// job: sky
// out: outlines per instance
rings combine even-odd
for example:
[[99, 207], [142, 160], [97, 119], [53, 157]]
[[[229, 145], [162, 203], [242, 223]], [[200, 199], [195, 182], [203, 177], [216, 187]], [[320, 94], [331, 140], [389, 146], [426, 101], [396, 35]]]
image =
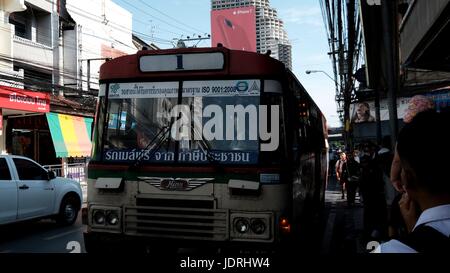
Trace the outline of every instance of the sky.
[[[294, 73], [311, 96], [325, 115], [330, 127], [341, 126], [336, 110], [335, 95], [335, 83], [323, 73], [316, 73], [306, 74], [305, 70], [321, 70], [332, 76], [332, 70], [331, 62], [328, 54], [329, 50], [319, 3], [319, 0], [270, 0], [270, 6], [278, 10], [278, 16], [284, 21], [285, 27], [292, 45], [292, 60]], [[133, 14], [133, 31], [147, 42], [152, 42], [162, 48], [173, 48], [173, 39], [191, 37], [200, 35], [204, 37], [211, 32], [210, 22], [211, 0], [112, 0]], [[206, 47], [211, 45], [211, 40], [203, 40], [198, 43], [197, 47]], [[187, 46], [193, 46], [198, 42], [189, 42]]]

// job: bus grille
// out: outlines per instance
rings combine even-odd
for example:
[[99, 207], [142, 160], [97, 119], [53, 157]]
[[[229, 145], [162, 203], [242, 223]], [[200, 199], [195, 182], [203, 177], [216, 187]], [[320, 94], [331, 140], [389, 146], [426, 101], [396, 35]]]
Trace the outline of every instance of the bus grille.
[[214, 209], [214, 200], [184, 200], [162, 199], [153, 199], [141, 198], [137, 200], [137, 206], [128, 206], [124, 208], [124, 233], [130, 235], [191, 240], [210, 240], [214, 241], [227, 240], [228, 236], [228, 214], [227, 210], [219, 209]]

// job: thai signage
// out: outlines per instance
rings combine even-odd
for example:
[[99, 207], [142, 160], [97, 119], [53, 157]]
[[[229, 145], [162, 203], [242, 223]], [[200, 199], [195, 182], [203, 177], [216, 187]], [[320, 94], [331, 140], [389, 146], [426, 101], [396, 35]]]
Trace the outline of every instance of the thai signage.
[[4, 108], [17, 110], [21, 110], [33, 112], [40, 112], [45, 113], [49, 112], [50, 108], [50, 98], [49, 94], [38, 92], [28, 91], [21, 89], [4, 86], [0, 86], [0, 108]]
[[[215, 162], [225, 164], [255, 164], [258, 160], [258, 152], [254, 151], [220, 151], [212, 150], [207, 152], [198, 150], [182, 151], [178, 155], [178, 162], [200, 163]], [[147, 162], [173, 162], [175, 158], [175, 152], [163, 151], [152, 152], [151, 149], [134, 149], [130, 150], [107, 150], [104, 154], [105, 161], [126, 162], [138, 161]]]

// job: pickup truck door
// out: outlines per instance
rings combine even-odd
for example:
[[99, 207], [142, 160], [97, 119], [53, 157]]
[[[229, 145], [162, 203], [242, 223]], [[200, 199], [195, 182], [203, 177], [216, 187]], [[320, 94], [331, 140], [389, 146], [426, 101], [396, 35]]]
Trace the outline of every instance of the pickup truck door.
[[6, 158], [0, 158], [0, 224], [16, 221], [17, 215], [18, 193], [17, 190], [17, 181], [13, 180], [11, 174], [9, 165]]
[[23, 219], [50, 215], [52, 212], [54, 207], [55, 191], [53, 182], [48, 180], [48, 175], [45, 169], [33, 161], [21, 158], [13, 158], [19, 180], [18, 181], [18, 218]]

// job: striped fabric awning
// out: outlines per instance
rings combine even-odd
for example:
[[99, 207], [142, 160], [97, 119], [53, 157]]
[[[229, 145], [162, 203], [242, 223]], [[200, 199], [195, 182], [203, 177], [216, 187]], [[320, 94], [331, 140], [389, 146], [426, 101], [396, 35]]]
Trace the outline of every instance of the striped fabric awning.
[[91, 153], [91, 148], [92, 146], [90, 138], [91, 134], [91, 127], [93, 120], [92, 118], [87, 118], [68, 115], [53, 113], [47, 113], [46, 115], [57, 157], [89, 157]]

